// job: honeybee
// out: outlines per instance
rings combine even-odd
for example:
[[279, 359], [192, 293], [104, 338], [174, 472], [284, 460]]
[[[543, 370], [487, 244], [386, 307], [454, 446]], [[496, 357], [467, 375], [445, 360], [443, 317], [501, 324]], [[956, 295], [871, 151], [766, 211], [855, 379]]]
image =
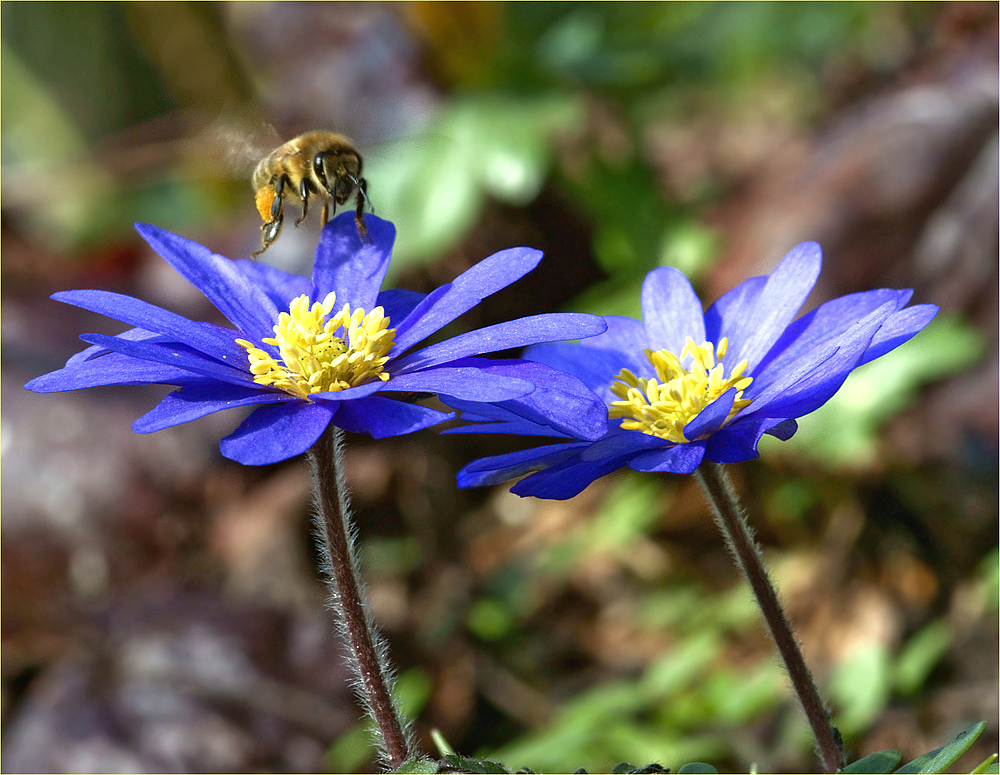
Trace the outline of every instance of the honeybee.
[[275, 149], [259, 162], [252, 177], [256, 206], [264, 222], [261, 227], [261, 248], [251, 255], [256, 257], [263, 253], [277, 238], [283, 222], [283, 206], [286, 199], [301, 200], [302, 214], [295, 222], [296, 228], [307, 218], [310, 196], [317, 196], [324, 199], [321, 216], [322, 225], [326, 224], [338, 205], [344, 205], [354, 194], [356, 201], [356, 221], [359, 234], [363, 239], [368, 235], [364, 220], [364, 208], [366, 204], [371, 208], [366, 181], [362, 175], [363, 165], [362, 156], [349, 139], [332, 131], [318, 130], [300, 135]]

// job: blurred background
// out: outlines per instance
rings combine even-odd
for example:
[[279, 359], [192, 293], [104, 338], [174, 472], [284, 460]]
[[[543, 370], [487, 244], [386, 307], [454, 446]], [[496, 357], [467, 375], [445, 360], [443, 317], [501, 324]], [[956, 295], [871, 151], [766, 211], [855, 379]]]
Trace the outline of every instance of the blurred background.
[[[375, 769], [316, 577], [304, 460], [254, 470], [222, 459], [217, 442], [242, 421], [234, 412], [142, 437], [128, 427], [169, 389], [125, 387], [40, 396], [21, 388], [83, 347], [80, 332], [118, 333], [123, 326], [47, 299], [57, 289], [102, 288], [135, 295], [199, 320], [218, 314], [135, 235], [134, 221], [154, 222], [237, 258], [260, 246], [246, 151], [271, 124], [284, 139], [311, 128], [337, 129], [359, 144], [375, 212], [398, 225], [392, 283], [427, 292], [499, 248], [529, 244], [547, 253], [539, 269], [464, 317], [467, 328], [554, 309], [637, 315], [640, 280], [654, 266], [679, 266], [709, 301], [747, 277], [768, 272], [800, 240], [822, 242], [825, 268], [810, 303], [875, 287], [909, 287], [943, 312], [916, 340], [856, 373], [833, 402], [804, 421], [791, 443], [762, 445], [763, 459], [732, 467], [812, 667], [830, 699], [852, 758], [891, 747], [913, 758], [981, 719], [989, 729], [960, 764], [967, 769], [998, 748], [998, 358], [998, 23], [996, 3], [1, 3], [2, 20], [2, 765], [5, 772], [368, 771]], [[605, 771], [615, 763], [710, 761], [724, 771], [813, 771], [810, 738], [754, 609], [693, 480], [615, 473], [567, 503], [518, 499], [503, 488], [457, 491], [454, 473], [474, 458], [524, 447], [522, 439], [420, 434], [381, 442], [351, 436], [346, 461], [372, 606], [400, 673], [400, 694], [426, 752], [435, 727], [461, 753], [495, 756], [514, 768]], [[299, 230], [289, 226], [262, 260], [308, 273], [319, 230], [315, 213]]]

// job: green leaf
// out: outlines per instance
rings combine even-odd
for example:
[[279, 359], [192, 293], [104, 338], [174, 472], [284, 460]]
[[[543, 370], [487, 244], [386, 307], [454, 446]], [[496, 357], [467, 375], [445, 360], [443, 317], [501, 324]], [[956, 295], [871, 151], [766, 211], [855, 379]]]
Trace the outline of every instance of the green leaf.
[[463, 772], [474, 773], [478, 775], [511, 775], [512, 771], [499, 762], [492, 760], [452, 755], [444, 758], [443, 764]]
[[649, 697], [658, 701], [666, 700], [699, 678], [721, 650], [721, 637], [712, 631], [703, 631], [692, 636], [677, 645], [648, 667], [642, 678], [641, 685], [643, 690]]
[[394, 695], [402, 714], [409, 719], [415, 719], [423, 708], [430, 696], [433, 681], [427, 673], [419, 668], [411, 668], [399, 675], [393, 688]]
[[398, 230], [393, 252], [394, 258], [403, 263], [425, 261], [444, 250], [472, 227], [482, 207], [483, 199], [474, 177], [467, 168], [461, 149], [447, 137], [427, 136], [400, 140], [368, 153], [365, 158], [366, 176], [369, 182], [369, 192], [378, 215], [393, 222]]
[[897, 775], [910, 775], [918, 773], [941, 773], [955, 762], [972, 744], [981, 734], [986, 726], [984, 722], [979, 722], [960, 733], [952, 742], [940, 748], [918, 757], [897, 771]]
[[978, 595], [981, 600], [985, 615], [986, 611], [991, 612], [996, 617], [997, 610], [1000, 606], [1000, 556], [998, 556], [998, 549], [994, 547], [983, 559], [977, 568], [978, 586]]
[[689, 278], [696, 278], [705, 270], [720, 253], [719, 236], [715, 231], [693, 221], [683, 221], [664, 233], [659, 258], [659, 266], [671, 266], [680, 270]]
[[902, 759], [902, 754], [895, 750], [886, 750], [871, 754], [849, 764], [840, 770], [841, 773], [891, 773]]
[[436, 761], [425, 759], [410, 759], [402, 764], [395, 772], [399, 775], [433, 775], [438, 772], [439, 766]]
[[474, 602], [470, 607], [466, 619], [466, 623], [470, 630], [479, 638], [486, 641], [496, 641], [501, 639], [511, 632], [516, 623], [514, 617], [508, 607], [501, 601], [489, 598], [484, 598]]
[[454, 749], [437, 728], [431, 728], [430, 735], [441, 756], [455, 755], [456, 753]]
[[693, 762], [683, 765], [678, 771], [678, 775], [713, 775], [718, 773], [718, 770], [713, 766], [709, 764], [701, 762]]
[[848, 734], [865, 729], [885, 707], [890, 695], [891, 663], [886, 647], [880, 643], [868, 643], [862, 645], [846, 660], [837, 667], [830, 681], [830, 690], [833, 701], [838, 709], [838, 726]]
[[396, 223], [397, 236], [393, 251], [394, 267], [427, 261], [457, 242], [474, 226], [488, 195], [513, 206], [525, 206], [535, 198], [549, 174], [553, 145], [556, 135], [580, 123], [582, 110], [575, 96], [557, 94], [539, 97], [457, 97], [443, 107], [421, 134], [403, 138], [366, 153], [365, 168], [377, 214]]
[[997, 764], [997, 754], [992, 754], [975, 768], [971, 771], [970, 775], [978, 775], [988, 773], [995, 774], [1000, 772], [1000, 768]]
[[356, 772], [365, 763], [371, 760], [375, 754], [375, 748], [371, 732], [366, 723], [360, 722], [336, 739], [327, 750], [325, 757], [329, 769], [334, 772]]
[[894, 681], [897, 690], [904, 694], [915, 694], [923, 685], [927, 677], [946, 652], [952, 640], [953, 634], [948, 624], [940, 620], [935, 620], [911, 637], [897, 658]]
[[613, 767], [610, 772], [614, 775], [657, 775], [661, 773], [669, 772], [669, 770], [664, 769], [661, 765], [655, 762], [641, 767], [637, 767], [627, 762], [620, 762]]
[[766, 661], [749, 671], [737, 671], [724, 667], [714, 669], [705, 682], [701, 690], [712, 707], [712, 715], [719, 723], [733, 727], [747, 723], [780, 700], [783, 695], [783, 671], [776, 662]]

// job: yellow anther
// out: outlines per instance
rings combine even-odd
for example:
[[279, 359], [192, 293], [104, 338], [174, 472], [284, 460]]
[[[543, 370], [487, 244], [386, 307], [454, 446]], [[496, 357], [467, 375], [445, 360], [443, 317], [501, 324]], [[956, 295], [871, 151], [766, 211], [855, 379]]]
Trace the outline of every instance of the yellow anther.
[[[741, 397], [753, 378], [741, 376], [749, 364], [746, 360], [738, 364], [727, 378], [721, 361], [728, 349], [728, 340], [723, 338], [716, 349], [710, 341], [697, 346], [689, 336], [679, 357], [667, 350], [644, 351], [656, 374], [655, 378], [641, 378], [624, 368], [611, 386], [611, 392], [621, 400], [610, 402], [609, 417], [623, 419], [621, 427], [626, 430], [636, 430], [677, 443], [692, 441], [684, 436], [683, 430], [702, 410], [732, 387], [737, 390], [733, 406], [725, 422], [729, 422], [751, 402]], [[682, 362], [688, 355], [692, 359], [686, 369]]]
[[390, 375], [382, 371], [394, 341], [395, 329], [389, 328], [389, 320], [382, 307], [377, 307], [367, 314], [361, 309], [351, 310], [349, 303], [327, 320], [335, 308], [336, 294], [332, 292], [322, 301], [310, 305], [308, 296], [302, 295], [292, 301], [287, 312], [280, 313], [277, 324], [273, 327], [274, 337], [263, 338], [262, 343], [277, 347], [279, 354], [277, 358], [246, 340], [236, 340], [247, 352], [254, 381], [258, 384], [277, 387], [299, 398], [307, 399], [313, 393], [344, 390], [378, 379], [386, 382]]

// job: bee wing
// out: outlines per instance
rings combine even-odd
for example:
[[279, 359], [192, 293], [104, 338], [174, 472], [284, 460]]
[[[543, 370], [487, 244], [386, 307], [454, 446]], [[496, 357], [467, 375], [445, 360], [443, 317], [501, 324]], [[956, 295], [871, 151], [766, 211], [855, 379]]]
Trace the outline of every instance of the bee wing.
[[222, 167], [227, 176], [242, 178], [248, 177], [259, 162], [283, 142], [273, 126], [262, 121], [256, 126], [251, 122], [228, 116], [220, 116], [200, 133], [199, 143], [207, 156], [211, 157], [215, 165]]

